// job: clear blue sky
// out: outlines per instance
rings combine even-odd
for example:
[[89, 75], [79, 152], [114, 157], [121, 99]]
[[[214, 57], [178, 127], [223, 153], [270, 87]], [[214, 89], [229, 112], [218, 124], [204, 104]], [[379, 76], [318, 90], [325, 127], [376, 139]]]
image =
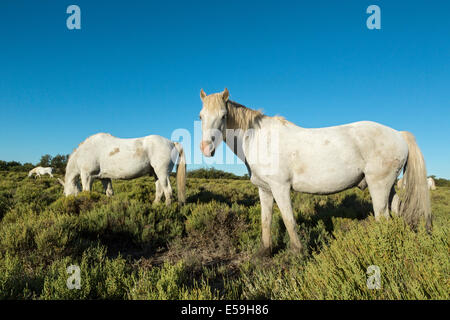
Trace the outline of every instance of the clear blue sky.
[[[250, 107], [264, 110], [267, 115], [279, 114], [303, 127], [321, 127], [363, 120], [373, 120], [398, 129], [413, 132], [425, 156], [429, 174], [450, 178], [450, 34], [450, 1], [351, 1], [150, 1], [85, 1], [1, 0], [0, 8], [0, 159], [37, 163], [42, 154], [70, 153], [78, 144], [91, 134], [104, 131], [123, 138], [157, 134], [170, 138], [173, 129], [184, 128], [192, 131], [201, 106], [199, 95], [200, 87], [209, 93], [229, 88], [232, 99]], [[68, 30], [66, 26], [66, 8], [73, 3], [81, 7], [81, 30]], [[381, 30], [367, 30], [366, 25], [366, 9], [372, 3], [381, 7]], [[218, 167], [240, 174], [246, 172], [242, 164]]]

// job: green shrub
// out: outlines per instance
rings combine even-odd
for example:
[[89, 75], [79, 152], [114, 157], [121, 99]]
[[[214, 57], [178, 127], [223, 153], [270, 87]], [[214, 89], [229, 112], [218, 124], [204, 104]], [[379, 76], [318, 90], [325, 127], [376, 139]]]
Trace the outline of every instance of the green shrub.
[[248, 179], [248, 176], [237, 176], [231, 173], [218, 170], [214, 168], [201, 168], [196, 170], [188, 171], [187, 173], [187, 177], [190, 178], [195, 178], [216, 179], [237, 179], [241, 180]]
[[[115, 196], [105, 197], [100, 181], [95, 183], [93, 193], [82, 192], [76, 197], [63, 197], [61, 186], [52, 178], [30, 179], [24, 171], [0, 171], [0, 299], [286, 299], [449, 299], [449, 236], [450, 188], [440, 187], [432, 191], [433, 231], [430, 237], [423, 229], [413, 233], [399, 218], [377, 223], [373, 219], [370, 192], [353, 189], [335, 195], [323, 196], [292, 193], [293, 208], [300, 239], [306, 249], [300, 256], [289, 252], [289, 238], [277, 206], [275, 204], [272, 225], [273, 256], [269, 258], [254, 257], [260, 245], [261, 229], [261, 212], [257, 188], [247, 180], [191, 178], [187, 179], [187, 204], [180, 207], [176, 202], [167, 208], [164, 204], [154, 205], [154, 177], [143, 177], [130, 181], [113, 181]], [[378, 265], [381, 270], [382, 290], [368, 290], [366, 269], [369, 265]], [[79, 290], [67, 289], [67, 266], [80, 265], [82, 286]], [[171, 177], [172, 186], [176, 194], [175, 178]]]
[[0, 191], [0, 221], [6, 213], [13, 207], [13, 197], [11, 193], [7, 191]]
[[[378, 224], [371, 218], [366, 222], [360, 223], [353, 221], [348, 230], [340, 230], [335, 233], [336, 239], [318, 253], [304, 266], [298, 266], [294, 265], [284, 271], [276, 268], [268, 270], [258, 270], [253, 278], [246, 278], [246, 298], [259, 298], [263, 296], [273, 299], [449, 299], [448, 281], [450, 273], [450, 262], [448, 258], [448, 226], [442, 229], [435, 230], [432, 236], [428, 235], [423, 226], [417, 233], [413, 232], [400, 217]], [[368, 289], [366, 284], [367, 276], [366, 271], [371, 264], [379, 267], [381, 271], [381, 282], [382, 288], [378, 290]]]
[[[207, 281], [203, 279], [199, 282], [195, 280], [190, 280], [190, 274], [183, 261], [180, 261], [173, 265], [169, 263], [165, 263], [161, 268], [156, 267], [149, 270], [142, 270], [136, 275], [132, 277], [132, 286], [129, 294], [129, 298], [135, 300], [183, 300], [187, 299], [190, 300], [194, 299], [209, 300], [218, 298], [217, 292], [213, 293]], [[186, 282], [191, 282], [190, 287], [186, 286]]]
[[38, 297], [43, 284], [43, 280], [42, 273], [40, 268], [36, 268], [32, 271], [19, 257], [8, 254], [4, 255], [0, 254], [0, 300], [9, 299], [33, 299]]
[[76, 196], [61, 197], [50, 206], [50, 208], [60, 213], [71, 215], [79, 215], [83, 211], [88, 211], [94, 207], [102, 200], [103, 200], [99, 205], [106, 203], [105, 197], [100, 194], [96, 192], [83, 192]]
[[8, 254], [1, 256], [0, 263], [0, 299], [18, 299], [23, 297], [22, 294], [27, 285], [26, 280], [27, 280], [24, 276], [23, 269], [23, 265], [17, 256], [15, 257]]
[[[120, 256], [115, 259], [110, 259], [106, 257], [106, 248], [98, 247], [86, 249], [80, 261], [75, 260], [68, 257], [57, 261], [51, 265], [45, 279], [41, 299], [124, 299], [127, 295], [127, 287], [130, 281], [129, 268], [124, 260]], [[68, 273], [68, 269], [71, 265], [78, 266], [80, 271], [80, 289], [75, 288], [69, 289], [68, 284], [72, 275]]]

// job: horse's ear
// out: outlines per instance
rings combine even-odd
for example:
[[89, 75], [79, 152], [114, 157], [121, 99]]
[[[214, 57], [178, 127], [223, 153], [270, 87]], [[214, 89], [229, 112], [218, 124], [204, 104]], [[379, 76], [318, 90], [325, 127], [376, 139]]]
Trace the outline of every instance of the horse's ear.
[[202, 101], [207, 95], [204, 91], [205, 90], [201, 89], [200, 93], [200, 97]]
[[228, 101], [229, 97], [229, 92], [227, 88], [225, 88], [222, 94], [223, 99], [226, 103]]
[[60, 184], [64, 187], [65, 185], [64, 181], [59, 178], [57, 179]]

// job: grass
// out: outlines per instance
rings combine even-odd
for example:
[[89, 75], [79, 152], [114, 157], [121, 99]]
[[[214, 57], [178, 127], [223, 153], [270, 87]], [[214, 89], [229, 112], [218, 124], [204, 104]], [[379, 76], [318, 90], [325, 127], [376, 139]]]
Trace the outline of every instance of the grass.
[[[152, 178], [146, 177], [130, 181], [114, 181], [115, 197], [109, 198], [102, 194], [101, 184], [97, 182], [92, 193], [82, 193], [77, 197], [63, 197], [61, 185], [49, 178], [31, 179], [21, 172], [0, 172], [0, 299], [450, 299], [449, 223], [450, 188], [443, 186], [432, 192], [433, 230], [431, 236], [422, 227], [415, 233], [398, 217], [380, 223], [374, 222], [369, 192], [353, 189], [329, 197], [293, 193], [292, 198], [300, 239], [308, 250], [300, 255], [294, 255], [288, 249], [289, 240], [278, 210], [275, 206], [272, 230], [274, 253], [272, 258], [254, 258], [260, 244], [260, 208], [257, 189], [247, 180], [189, 178], [187, 182], [187, 204], [181, 207], [175, 203], [169, 207], [151, 204], [155, 192]], [[67, 268], [72, 264], [80, 267], [81, 289], [67, 289]], [[380, 268], [381, 289], [367, 289], [367, 267], [374, 264]]]

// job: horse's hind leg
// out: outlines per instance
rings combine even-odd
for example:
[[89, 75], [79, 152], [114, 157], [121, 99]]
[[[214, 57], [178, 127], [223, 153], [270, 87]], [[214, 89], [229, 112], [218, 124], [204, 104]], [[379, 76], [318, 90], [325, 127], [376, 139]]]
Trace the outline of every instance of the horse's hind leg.
[[389, 203], [391, 191], [393, 185], [396, 179], [388, 176], [381, 178], [374, 176], [367, 175], [366, 177], [369, 190], [372, 200], [375, 217], [376, 220], [379, 221], [381, 216], [384, 216], [385, 218], [389, 218]]
[[160, 203], [163, 194], [163, 190], [160, 184], [160, 182], [158, 178], [155, 183], [155, 188], [156, 190], [155, 195], [155, 199], [153, 203], [155, 204]]
[[108, 196], [112, 196], [114, 195], [114, 191], [112, 185], [112, 180], [110, 179], [108, 179], [108, 182], [106, 191], [106, 195]]
[[109, 197], [113, 196], [114, 194], [113, 188], [112, 187], [112, 183], [111, 179], [101, 179], [102, 184], [106, 195]]
[[367, 182], [365, 178], [363, 178], [359, 184], [356, 186], [361, 190], [365, 190], [367, 187]]
[[163, 191], [165, 198], [165, 203], [166, 205], [170, 205], [172, 201], [171, 197], [172, 195], [172, 189], [170, 184], [169, 175], [167, 171], [167, 168], [162, 168], [155, 170], [155, 172], [158, 178], [159, 184]]
[[389, 208], [393, 213], [397, 214], [399, 213], [399, 209], [400, 201], [399, 197], [396, 193], [394, 186], [393, 186], [391, 190], [389, 201], [390, 203], [390, 208]]
[[[173, 189], [172, 191], [170, 180], [168, 175], [166, 178], [166, 187], [164, 189], [164, 193], [166, 200], [166, 204], [169, 206], [172, 200], [172, 195]], [[168, 200], [169, 198], [169, 202]]]

